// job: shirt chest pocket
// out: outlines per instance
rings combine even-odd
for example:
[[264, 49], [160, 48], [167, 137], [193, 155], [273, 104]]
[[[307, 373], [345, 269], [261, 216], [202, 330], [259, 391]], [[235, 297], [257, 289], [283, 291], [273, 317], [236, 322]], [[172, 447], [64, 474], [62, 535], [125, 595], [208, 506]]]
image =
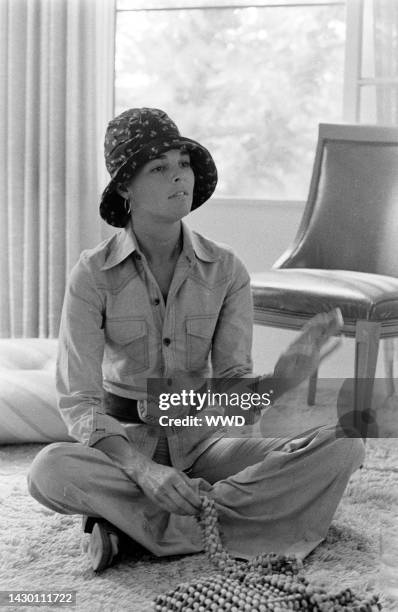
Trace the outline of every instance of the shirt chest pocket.
[[206, 367], [211, 348], [214, 331], [217, 320], [217, 315], [207, 315], [205, 316], [198, 316], [187, 318], [186, 323], [187, 362], [187, 370], [201, 370]]
[[136, 373], [141, 372], [149, 367], [148, 332], [146, 320], [128, 317], [121, 317], [119, 318], [108, 318], [106, 324], [106, 334], [110, 345], [114, 354], [116, 353], [118, 357], [127, 359], [126, 368], [130, 373]]

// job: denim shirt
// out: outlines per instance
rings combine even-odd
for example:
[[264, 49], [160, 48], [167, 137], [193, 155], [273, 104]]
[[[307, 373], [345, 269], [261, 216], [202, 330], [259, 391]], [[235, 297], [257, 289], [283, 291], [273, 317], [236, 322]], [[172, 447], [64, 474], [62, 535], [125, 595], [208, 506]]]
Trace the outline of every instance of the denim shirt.
[[133, 441], [142, 453], [153, 456], [160, 433], [167, 434], [172, 463], [181, 469], [189, 466], [200, 452], [212, 442], [205, 427], [167, 427], [167, 433], [158, 426], [144, 423], [125, 425], [106, 413], [103, 407], [103, 389], [123, 397], [141, 399], [146, 398], [146, 381], [150, 378], [172, 377], [180, 372], [197, 377], [233, 378], [250, 376], [252, 372], [252, 341], [253, 313], [249, 275], [242, 263], [229, 248], [214, 242], [191, 230], [183, 222], [183, 247], [175, 268], [166, 303], [144, 256], [138, 249], [131, 224], [93, 249], [84, 251], [71, 273], [65, 297], [61, 321], [57, 367], [57, 389], [59, 408], [71, 436], [84, 444], [93, 445], [106, 436], [119, 435]]

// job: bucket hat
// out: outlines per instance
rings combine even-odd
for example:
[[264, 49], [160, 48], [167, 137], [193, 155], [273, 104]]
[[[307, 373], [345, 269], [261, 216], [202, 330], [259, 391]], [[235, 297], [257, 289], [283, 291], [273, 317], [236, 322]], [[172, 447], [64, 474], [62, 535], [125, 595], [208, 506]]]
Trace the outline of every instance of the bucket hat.
[[104, 150], [106, 167], [111, 176], [111, 180], [103, 192], [100, 204], [100, 215], [108, 224], [118, 227], [124, 227], [129, 219], [129, 211], [126, 211], [125, 200], [117, 191], [117, 185], [131, 180], [136, 172], [147, 162], [158, 157], [162, 153], [172, 149], [184, 148], [189, 152], [191, 164], [195, 178], [192, 206], [191, 210], [196, 209], [209, 199], [215, 189], [217, 182], [217, 170], [213, 159], [209, 151], [199, 143], [194, 140], [181, 136], [177, 126], [164, 111], [153, 108], [134, 108], [125, 111], [109, 122], [105, 137]]

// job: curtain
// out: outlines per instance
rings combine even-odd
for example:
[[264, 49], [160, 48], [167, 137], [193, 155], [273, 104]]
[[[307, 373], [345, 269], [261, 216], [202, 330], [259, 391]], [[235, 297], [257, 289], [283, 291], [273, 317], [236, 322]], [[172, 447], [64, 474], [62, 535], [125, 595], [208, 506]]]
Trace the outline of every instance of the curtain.
[[[397, 0], [374, 0], [373, 5], [374, 38], [375, 56], [375, 77], [381, 79], [398, 79], [398, 4]], [[398, 124], [398, 84], [388, 83], [376, 85], [376, 104], [377, 122], [381, 124]]]
[[53, 337], [57, 335], [66, 279], [71, 268], [82, 250], [93, 246], [110, 233], [98, 215], [99, 195], [107, 180], [102, 153], [105, 128], [113, 112], [114, 0], [0, 0], [0, 186], [0, 337]]

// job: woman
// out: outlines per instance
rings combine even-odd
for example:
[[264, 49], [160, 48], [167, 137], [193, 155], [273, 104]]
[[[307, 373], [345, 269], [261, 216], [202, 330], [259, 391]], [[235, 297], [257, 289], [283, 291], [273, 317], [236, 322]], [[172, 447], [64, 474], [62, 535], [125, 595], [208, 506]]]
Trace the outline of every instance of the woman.
[[[206, 492], [216, 500], [226, 545], [232, 554], [243, 557], [269, 551], [307, 555], [324, 537], [351, 473], [363, 460], [363, 443], [357, 439], [337, 439], [333, 431], [324, 429], [309, 432], [299, 439], [241, 439], [210, 435], [209, 428], [198, 426], [160, 426], [157, 416], [148, 411], [147, 381], [158, 377], [173, 386], [173, 379], [183, 376], [185, 388], [210, 375], [225, 382], [252, 376], [251, 344], [253, 326], [249, 274], [231, 250], [189, 230], [181, 219], [209, 199], [217, 183], [217, 171], [210, 153], [196, 141], [181, 136], [174, 122], [161, 110], [144, 108], [128, 110], [109, 123], [105, 140], [105, 162], [112, 178], [101, 199], [100, 214], [110, 224], [124, 229], [95, 248], [84, 252], [73, 270], [66, 293], [60, 331], [57, 382], [60, 411], [76, 443], [57, 443], [44, 448], [34, 460], [29, 477], [30, 492], [39, 502], [59, 513], [86, 515], [85, 530], [91, 533], [89, 552], [94, 570], [100, 570], [114, 562], [118, 555], [121, 534], [125, 534], [158, 556], [202, 551], [201, 535], [195, 517], [200, 506], [200, 492]], [[320, 344], [337, 330], [336, 320], [321, 314], [279, 360], [275, 369], [278, 380], [259, 379], [260, 388], [279, 394], [309, 376], [318, 365]], [[305, 343], [308, 353], [298, 350]]]

